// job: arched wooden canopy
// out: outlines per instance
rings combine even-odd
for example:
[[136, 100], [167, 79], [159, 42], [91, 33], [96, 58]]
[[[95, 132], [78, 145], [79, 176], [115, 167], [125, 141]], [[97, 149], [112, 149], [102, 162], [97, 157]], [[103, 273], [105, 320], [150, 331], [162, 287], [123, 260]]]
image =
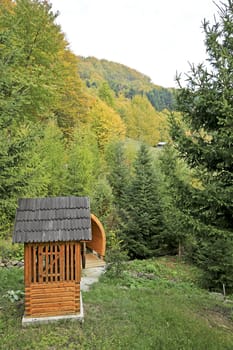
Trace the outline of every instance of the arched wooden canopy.
[[105, 255], [106, 245], [106, 237], [105, 232], [103, 226], [97, 217], [93, 214], [91, 214], [91, 218], [92, 236], [92, 240], [86, 242], [86, 246], [96, 252], [102, 257], [106, 256]]

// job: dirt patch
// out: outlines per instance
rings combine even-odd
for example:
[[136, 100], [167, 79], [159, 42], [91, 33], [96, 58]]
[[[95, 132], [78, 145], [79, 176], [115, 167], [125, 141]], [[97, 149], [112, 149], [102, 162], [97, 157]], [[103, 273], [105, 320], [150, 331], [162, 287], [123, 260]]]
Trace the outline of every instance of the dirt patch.
[[232, 332], [233, 330], [232, 314], [232, 310], [230, 308], [218, 306], [216, 306], [212, 309], [206, 309], [202, 312], [200, 316], [205, 319], [210, 327], [219, 327]]

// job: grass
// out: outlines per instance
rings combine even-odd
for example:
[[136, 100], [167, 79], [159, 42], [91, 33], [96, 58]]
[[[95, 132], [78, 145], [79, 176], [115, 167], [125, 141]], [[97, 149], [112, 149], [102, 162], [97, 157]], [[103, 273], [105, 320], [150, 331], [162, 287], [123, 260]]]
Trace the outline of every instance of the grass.
[[46, 349], [51, 350], [68, 349], [107, 350], [122, 349], [147, 350], [151, 349], [162, 350], [222, 350], [233, 349], [233, 339], [232, 304], [224, 302], [219, 295], [211, 294], [199, 288], [199, 271], [185, 264], [170, 258], [163, 258], [155, 260], [137, 261], [130, 262], [120, 279], [107, 274], [102, 277], [99, 283], [95, 284], [91, 290], [83, 294], [85, 313], [85, 321], [83, 325], [69, 321], [46, 325], [34, 326], [26, 328], [21, 328], [21, 320], [23, 312], [23, 304], [22, 300], [11, 302], [8, 296], [8, 290], [23, 291], [23, 271], [17, 268], [5, 269], [0, 269], [0, 349], [14, 350], [25, 349]]

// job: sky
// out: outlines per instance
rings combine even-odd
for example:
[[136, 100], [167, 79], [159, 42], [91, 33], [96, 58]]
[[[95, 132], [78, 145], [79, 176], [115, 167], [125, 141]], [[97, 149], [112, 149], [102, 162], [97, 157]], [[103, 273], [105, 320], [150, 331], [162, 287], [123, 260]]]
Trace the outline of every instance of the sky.
[[53, 10], [60, 12], [56, 22], [61, 25], [62, 30], [65, 34], [71, 49], [75, 54], [86, 57], [91, 56], [123, 64], [140, 72], [150, 77], [153, 83], [165, 87], [177, 87], [175, 80], [176, 72], [184, 74], [189, 72], [189, 63], [194, 64], [204, 62], [206, 58], [204, 41], [205, 37], [203, 32], [202, 25], [204, 18], [213, 23], [217, 8], [212, 0], [50, 0]]

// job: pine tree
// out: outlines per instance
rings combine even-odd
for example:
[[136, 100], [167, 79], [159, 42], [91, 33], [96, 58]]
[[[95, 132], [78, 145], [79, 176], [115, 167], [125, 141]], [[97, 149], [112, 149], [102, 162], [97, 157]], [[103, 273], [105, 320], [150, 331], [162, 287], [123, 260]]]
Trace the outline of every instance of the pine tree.
[[181, 154], [186, 160], [191, 168], [195, 169], [201, 182], [201, 187], [194, 190], [190, 210], [192, 225], [193, 229], [196, 234], [197, 256], [199, 262], [206, 272], [206, 280], [209, 285], [220, 288], [223, 283], [229, 288], [233, 288], [233, 200], [233, 100], [233, 43], [232, 39], [233, 31], [233, 0], [228, 0], [226, 4], [222, 3], [218, 8], [218, 18], [212, 26], [208, 21], [204, 21], [203, 26], [206, 37], [205, 41], [208, 58], [208, 63], [207, 67], [203, 64], [191, 67], [191, 71], [187, 76], [187, 87], [183, 88], [180, 84], [180, 91], [178, 97], [178, 108], [182, 113], [184, 120], [183, 128], [174, 119], [172, 125], [172, 136]]
[[143, 258], [150, 257], [156, 254], [158, 250], [160, 237], [163, 230], [163, 217], [158, 177], [154, 170], [153, 163], [148, 149], [143, 143], [139, 150], [135, 161], [134, 168], [135, 174], [129, 187], [126, 194], [126, 200], [125, 205], [126, 215], [124, 224], [123, 237], [131, 258]]
[[39, 157], [37, 150], [37, 140], [38, 130], [37, 126], [23, 126], [10, 130], [4, 129], [0, 130], [0, 222], [0, 237], [7, 235], [14, 216], [17, 205], [18, 198], [25, 197], [43, 196], [47, 194], [47, 188], [46, 184], [47, 180], [47, 174], [44, 172], [43, 163]]
[[114, 202], [120, 210], [122, 205], [127, 187], [128, 187], [130, 174], [130, 170], [128, 165], [123, 143], [121, 142], [117, 142], [109, 145], [107, 152], [107, 162], [109, 167], [108, 180], [111, 186], [114, 197]]
[[166, 228], [161, 243], [164, 253], [169, 254], [176, 254], [180, 257], [182, 256], [184, 251], [191, 236], [188, 223], [190, 197], [192, 197], [193, 190], [192, 185], [192, 178], [190, 170], [186, 167], [184, 162], [180, 161], [174, 149], [171, 145], [167, 145], [160, 156], [160, 166], [163, 177], [163, 207], [165, 224]]

